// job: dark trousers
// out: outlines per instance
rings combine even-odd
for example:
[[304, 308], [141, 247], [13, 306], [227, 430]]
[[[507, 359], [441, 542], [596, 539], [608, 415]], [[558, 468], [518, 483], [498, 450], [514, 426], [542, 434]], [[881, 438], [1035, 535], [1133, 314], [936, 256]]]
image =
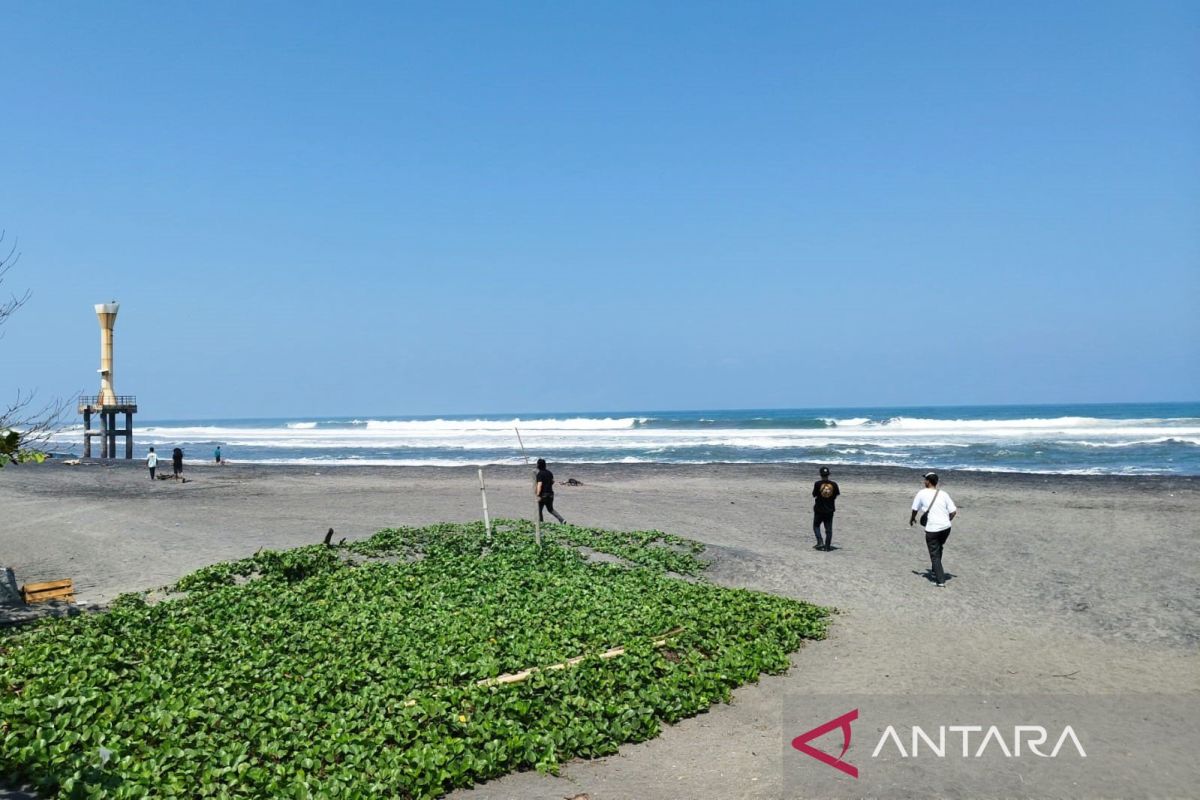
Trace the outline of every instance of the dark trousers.
[[[814, 511], [813, 524], [813, 530], [816, 540], [818, 546], [830, 547], [832, 543], [833, 517], [833, 512], [822, 512]], [[820, 530], [822, 525], [824, 525], [825, 533], [825, 538], [823, 542]]]
[[547, 495], [543, 495], [538, 498], [538, 507], [539, 521], [544, 521], [543, 514], [543, 509], [547, 510], [552, 515], [561, 523], [566, 521], [560, 514], [556, 512], [553, 506], [554, 494]]
[[952, 530], [948, 528], [942, 531], [932, 532], [926, 532], [926, 542], [931, 560], [932, 570], [937, 583], [942, 584], [946, 581], [941, 560], [945, 544]]
[[149, 472], [151, 480], [155, 480], [155, 475], [156, 467], [149, 467]]

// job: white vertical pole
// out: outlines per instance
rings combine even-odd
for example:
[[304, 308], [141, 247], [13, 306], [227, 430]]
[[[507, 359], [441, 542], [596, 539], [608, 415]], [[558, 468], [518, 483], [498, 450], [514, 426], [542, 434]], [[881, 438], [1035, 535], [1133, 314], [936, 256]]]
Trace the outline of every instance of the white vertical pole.
[[[540, 548], [542, 544], [540, 529], [540, 519], [536, 516], [534, 517], [535, 533], [535, 540], [538, 547]], [[529, 460], [527, 454], [523, 445], [523, 441], [519, 432], [519, 428], [513, 428], [516, 432], [525, 462], [527, 467], [529, 466]], [[537, 508], [537, 499], [535, 495], [535, 512]], [[536, 488], [536, 474], [534, 477], [534, 485]]]
[[483, 517], [485, 525], [485, 529], [488, 543], [492, 543], [492, 536], [486, 494], [486, 489], [484, 481], [484, 476], [482, 467], [478, 467], [478, 472], [482, 501]]

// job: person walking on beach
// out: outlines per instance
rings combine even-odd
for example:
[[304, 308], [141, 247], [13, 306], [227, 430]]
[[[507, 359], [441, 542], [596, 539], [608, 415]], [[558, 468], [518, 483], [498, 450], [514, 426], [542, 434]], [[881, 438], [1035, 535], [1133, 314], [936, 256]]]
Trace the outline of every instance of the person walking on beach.
[[[816, 540], [815, 550], [832, 551], [832, 533], [836, 499], [840, 494], [840, 489], [837, 483], [829, 479], [830, 469], [824, 466], [819, 469], [820, 479], [814, 483], [812, 494], [814, 498], [813, 517], [813, 530]], [[821, 532], [824, 525], [825, 537], [823, 542]]]
[[916, 495], [913, 501], [909, 523], [910, 527], [919, 519], [925, 531], [925, 536], [935, 583], [938, 588], [945, 588], [945, 576], [942, 564], [943, 549], [951, 531], [951, 524], [957, 513], [957, 508], [949, 495], [938, 487], [939, 477], [935, 472], [928, 472], [923, 477], [924, 487]]
[[215, 464], [219, 465], [222, 463], [221, 448], [219, 445], [215, 448], [214, 455]]
[[155, 479], [155, 475], [158, 459], [158, 457], [155, 451], [154, 447], [150, 447], [146, 462], [149, 472], [150, 479], [153, 481]]
[[546, 468], [546, 460], [539, 458], [536, 463], [537, 471], [535, 478], [535, 493], [538, 503], [539, 522], [544, 521], [543, 514], [543, 509], [548, 510], [551, 515], [558, 519], [559, 523], [565, 523], [565, 519], [553, 508], [554, 494], [553, 490], [554, 478], [553, 473]]
[[181, 448], [175, 447], [172, 453], [172, 462], [174, 478], [179, 481], [182, 477], [183, 465], [183, 452]]

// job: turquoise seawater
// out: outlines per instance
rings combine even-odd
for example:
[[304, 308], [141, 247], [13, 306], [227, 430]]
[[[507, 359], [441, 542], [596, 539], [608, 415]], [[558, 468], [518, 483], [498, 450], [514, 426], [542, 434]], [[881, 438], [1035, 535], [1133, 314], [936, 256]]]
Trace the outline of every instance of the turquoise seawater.
[[[557, 463], [810, 463], [899, 466], [1039, 473], [1200, 475], [1200, 402], [1146, 404], [840, 408], [797, 409], [522, 413], [414, 417], [402, 415], [218, 420], [139, 421], [136, 439], [138, 456], [149, 447], [183, 447], [189, 459], [209, 459], [218, 444], [228, 460], [244, 462], [340, 465], [344, 464], [457, 465], [524, 463], [515, 428], [519, 430], [531, 458], [540, 456]], [[77, 429], [66, 433], [55, 446], [79, 452], [82, 436]]]

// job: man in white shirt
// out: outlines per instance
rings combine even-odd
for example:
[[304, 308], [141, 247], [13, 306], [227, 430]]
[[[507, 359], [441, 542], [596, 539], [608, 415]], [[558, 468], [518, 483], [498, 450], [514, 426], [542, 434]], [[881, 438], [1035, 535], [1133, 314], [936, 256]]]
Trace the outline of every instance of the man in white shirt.
[[153, 447], [150, 447], [146, 462], [149, 472], [151, 481], [155, 480], [155, 475], [158, 458], [156, 453]]
[[945, 588], [945, 577], [941, 561], [944, 546], [951, 532], [951, 524], [957, 513], [957, 508], [948, 494], [937, 488], [939, 478], [935, 472], [928, 472], [923, 476], [924, 488], [917, 493], [914, 499], [909, 523], [910, 527], [916, 522], [919, 514], [926, 533], [926, 541], [931, 561], [934, 578], [938, 588]]

